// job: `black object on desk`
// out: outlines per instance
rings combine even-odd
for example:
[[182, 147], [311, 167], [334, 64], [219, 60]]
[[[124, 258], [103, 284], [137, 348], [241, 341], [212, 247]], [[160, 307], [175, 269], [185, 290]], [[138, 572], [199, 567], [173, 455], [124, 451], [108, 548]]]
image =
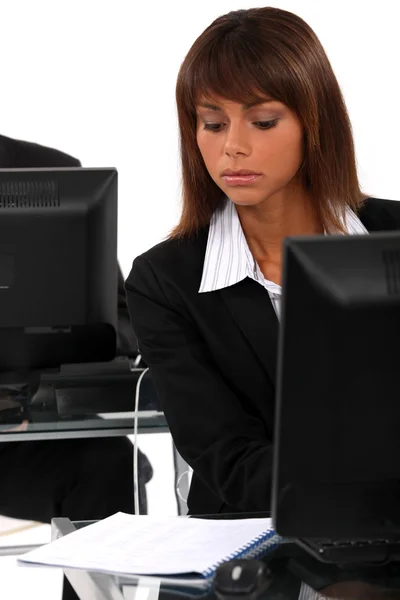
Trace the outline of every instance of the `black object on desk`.
[[[38, 373], [30, 372], [31, 381], [21, 384], [0, 384], [0, 423], [17, 423], [26, 418], [30, 421], [35, 421], [35, 415], [40, 416], [40, 420], [56, 413], [58, 419], [80, 417], [109, 412], [133, 412], [137, 381], [145, 369], [135, 367], [135, 361], [126, 357], [119, 357], [112, 361], [101, 363], [90, 363], [62, 365], [60, 369], [49, 369]], [[141, 382], [139, 411], [161, 411], [162, 407], [150, 376]], [[28, 378], [28, 373], [23, 376]]]
[[[63, 365], [58, 372], [44, 372], [41, 377], [41, 386], [53, 386], [57, 405], [57, 410], [60, 417], [78, 416], [88, 414], [107, 412], [133, 411], [135, 402], [135, 394], [138, 381], [144, 369], [135, 367], [135, 361], [126, 357], [119, 357], [111, 362]], [[150, 376], [143, 379], [140, 388], [140, 395], [139, 410], [154, 411], [161, 411], [162, 407]]]
[[273, 493], [273, 519], [277, 532], [284, 536], [297, 539], [319, 559], [346, 562], [375, 562], [400, 559], [400, 388], [399, 365], [400, 315], [400, 234], [396, 232], [356, 236], [330, 236], [290, 238], [285, 241], [282, 316], [280, 329]]
[[217, 569], [214, 581], [214, 589], [215, 593], [220, 600], [236, 600], [239, 598], [245, 600], [254, 600], [260, 596], [269, 586], [271, 579], [271, 575], [267, 565], [263, 562], [258, 560], [236, 559], [223, 564]]

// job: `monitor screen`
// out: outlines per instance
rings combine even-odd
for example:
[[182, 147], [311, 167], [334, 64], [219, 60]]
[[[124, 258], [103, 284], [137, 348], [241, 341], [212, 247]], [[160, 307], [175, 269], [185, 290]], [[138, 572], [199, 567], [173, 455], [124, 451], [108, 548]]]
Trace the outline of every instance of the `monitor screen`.
[[284, 247], [283, 297], [279, 340], [273, 490], [273, 518], [277, 532], [290, 537], [307, 537], [385, 539], [400, 533], [400, 234], [395, 232], [356, 236], [327, 236], [287, 238]]
[[0, 170], [0, 371], [58, 367], [61, 363], [90, 362], [110, 360], [115, 357], [117, 317], [117, 173], [115, 169], [58, 168], [54, 169], [24, 169]]

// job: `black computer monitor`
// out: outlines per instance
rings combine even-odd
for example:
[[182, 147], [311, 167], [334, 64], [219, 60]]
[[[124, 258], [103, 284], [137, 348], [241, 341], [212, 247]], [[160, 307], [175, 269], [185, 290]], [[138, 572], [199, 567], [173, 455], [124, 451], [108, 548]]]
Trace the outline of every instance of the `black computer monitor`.
[[26, 169], [0, 170], [0, 371], [59, 367], [62, 363], [93, 362], [110, 360], [115, 357], [117, 317], [117, 173], [115, 169], [58, 168], [54, 169]]
[[284, 245], [283, 297], [279, 343], [273, 494], [273, 520], [278, 532], [287, 537], [372, 540], [394, 540], [400, 538], [400, 232], [354, 236], [334, 236], [302, 237], [287, 239]]

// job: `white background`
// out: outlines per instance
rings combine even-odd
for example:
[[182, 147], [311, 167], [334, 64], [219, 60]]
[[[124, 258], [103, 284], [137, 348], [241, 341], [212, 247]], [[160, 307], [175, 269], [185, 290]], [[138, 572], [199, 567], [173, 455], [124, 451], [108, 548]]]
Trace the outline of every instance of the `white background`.
[[[192, 0], [154, 0], [148, 3], [131, 0], [0, 0], [0, 130], [2, 134], [55, 147], [80, 158], [84, 166], [116, 166], [119, 171], [119, 258], [126, 277], [134, 257], [161, 240], [176, 223], [179, 212], [179, 166], [174, 91], [178, 68], [193, 41], [214, 18], [230, 10], [258, 5], [251, 0], [217, 0], [196, 2]], [[400, 33], [397, 19], [400, 8], [398, 0], [363, 1], [359, 0], [286, 0], [270, 4], [298, 13], [312, 26], [324, 45], [343, 90], [353, 124], [361, 183], [366, 192], [379, 197], [400, 199], [399, 164], [400, 119], [399, 84]], [[149, 436], [140, 444], [149, 454], [156, 473], [151, 488], [151, 511], [174, 511], [173, 497], [167, 500], [159, 477], [172, 480], [170, 447], [165, 437]]]
[[[179, 211], [179, 177], [174, 90], [178, 68], [193, 41], [214, 18], [230, 10], [263, 4], [250, 0], [156, 0], [145, 2], [133, 0], [0, 0], [0, 133], [56, 147], [80, 158], [84, 166], [117, 166], [120, 175], [119, 254], [123, 270], [127, 276], [133, 258], [162, 239], [175, 224]], [[400, 7], [398, 0], [363, 1], [359, 0], [289, 0], [270, 3], [297, 13], [312, 26], [324, 45], [343, 90], [353, 124], [362, 185], [367, 192], [380, 197], [400, 199], [399, 164], [400, 114], [400, 32], [397, 18]]]

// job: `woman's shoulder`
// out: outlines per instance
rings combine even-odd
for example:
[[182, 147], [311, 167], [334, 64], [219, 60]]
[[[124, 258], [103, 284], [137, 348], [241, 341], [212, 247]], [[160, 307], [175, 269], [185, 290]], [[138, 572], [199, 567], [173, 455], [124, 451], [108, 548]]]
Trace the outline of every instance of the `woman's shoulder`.
[[133, 265], [135, 272], [151, 269], [158, 277], [170, 279], [187, 280], [194, 276], [198, 280], [203, 268], [208, 236], [208, 227], [199, 231], [197, 235], [185, 238], [174, 238], [168, 239], [158, 244], [145, 252], [136, 258]]
[[367, 197], [364, 201], [360, 209], [359, 214], [360, 219], [368, 230], [371, 231], [387, 230], [400, 229], [400, 201], [396, 200], [384, 199], [373, 197]]
[[204, 257], [208, 234], [208, 228], [200, 230], [197, 234], [189, 237], [181, 238], [169, 238], [151, 248], [142, 254], [141, 258], [153, 263], [161, 264], [170, 263], [172, 259], [176, 259], [181, 260], [187, 258], [192, 259], [197, 258], [202, 255]]

